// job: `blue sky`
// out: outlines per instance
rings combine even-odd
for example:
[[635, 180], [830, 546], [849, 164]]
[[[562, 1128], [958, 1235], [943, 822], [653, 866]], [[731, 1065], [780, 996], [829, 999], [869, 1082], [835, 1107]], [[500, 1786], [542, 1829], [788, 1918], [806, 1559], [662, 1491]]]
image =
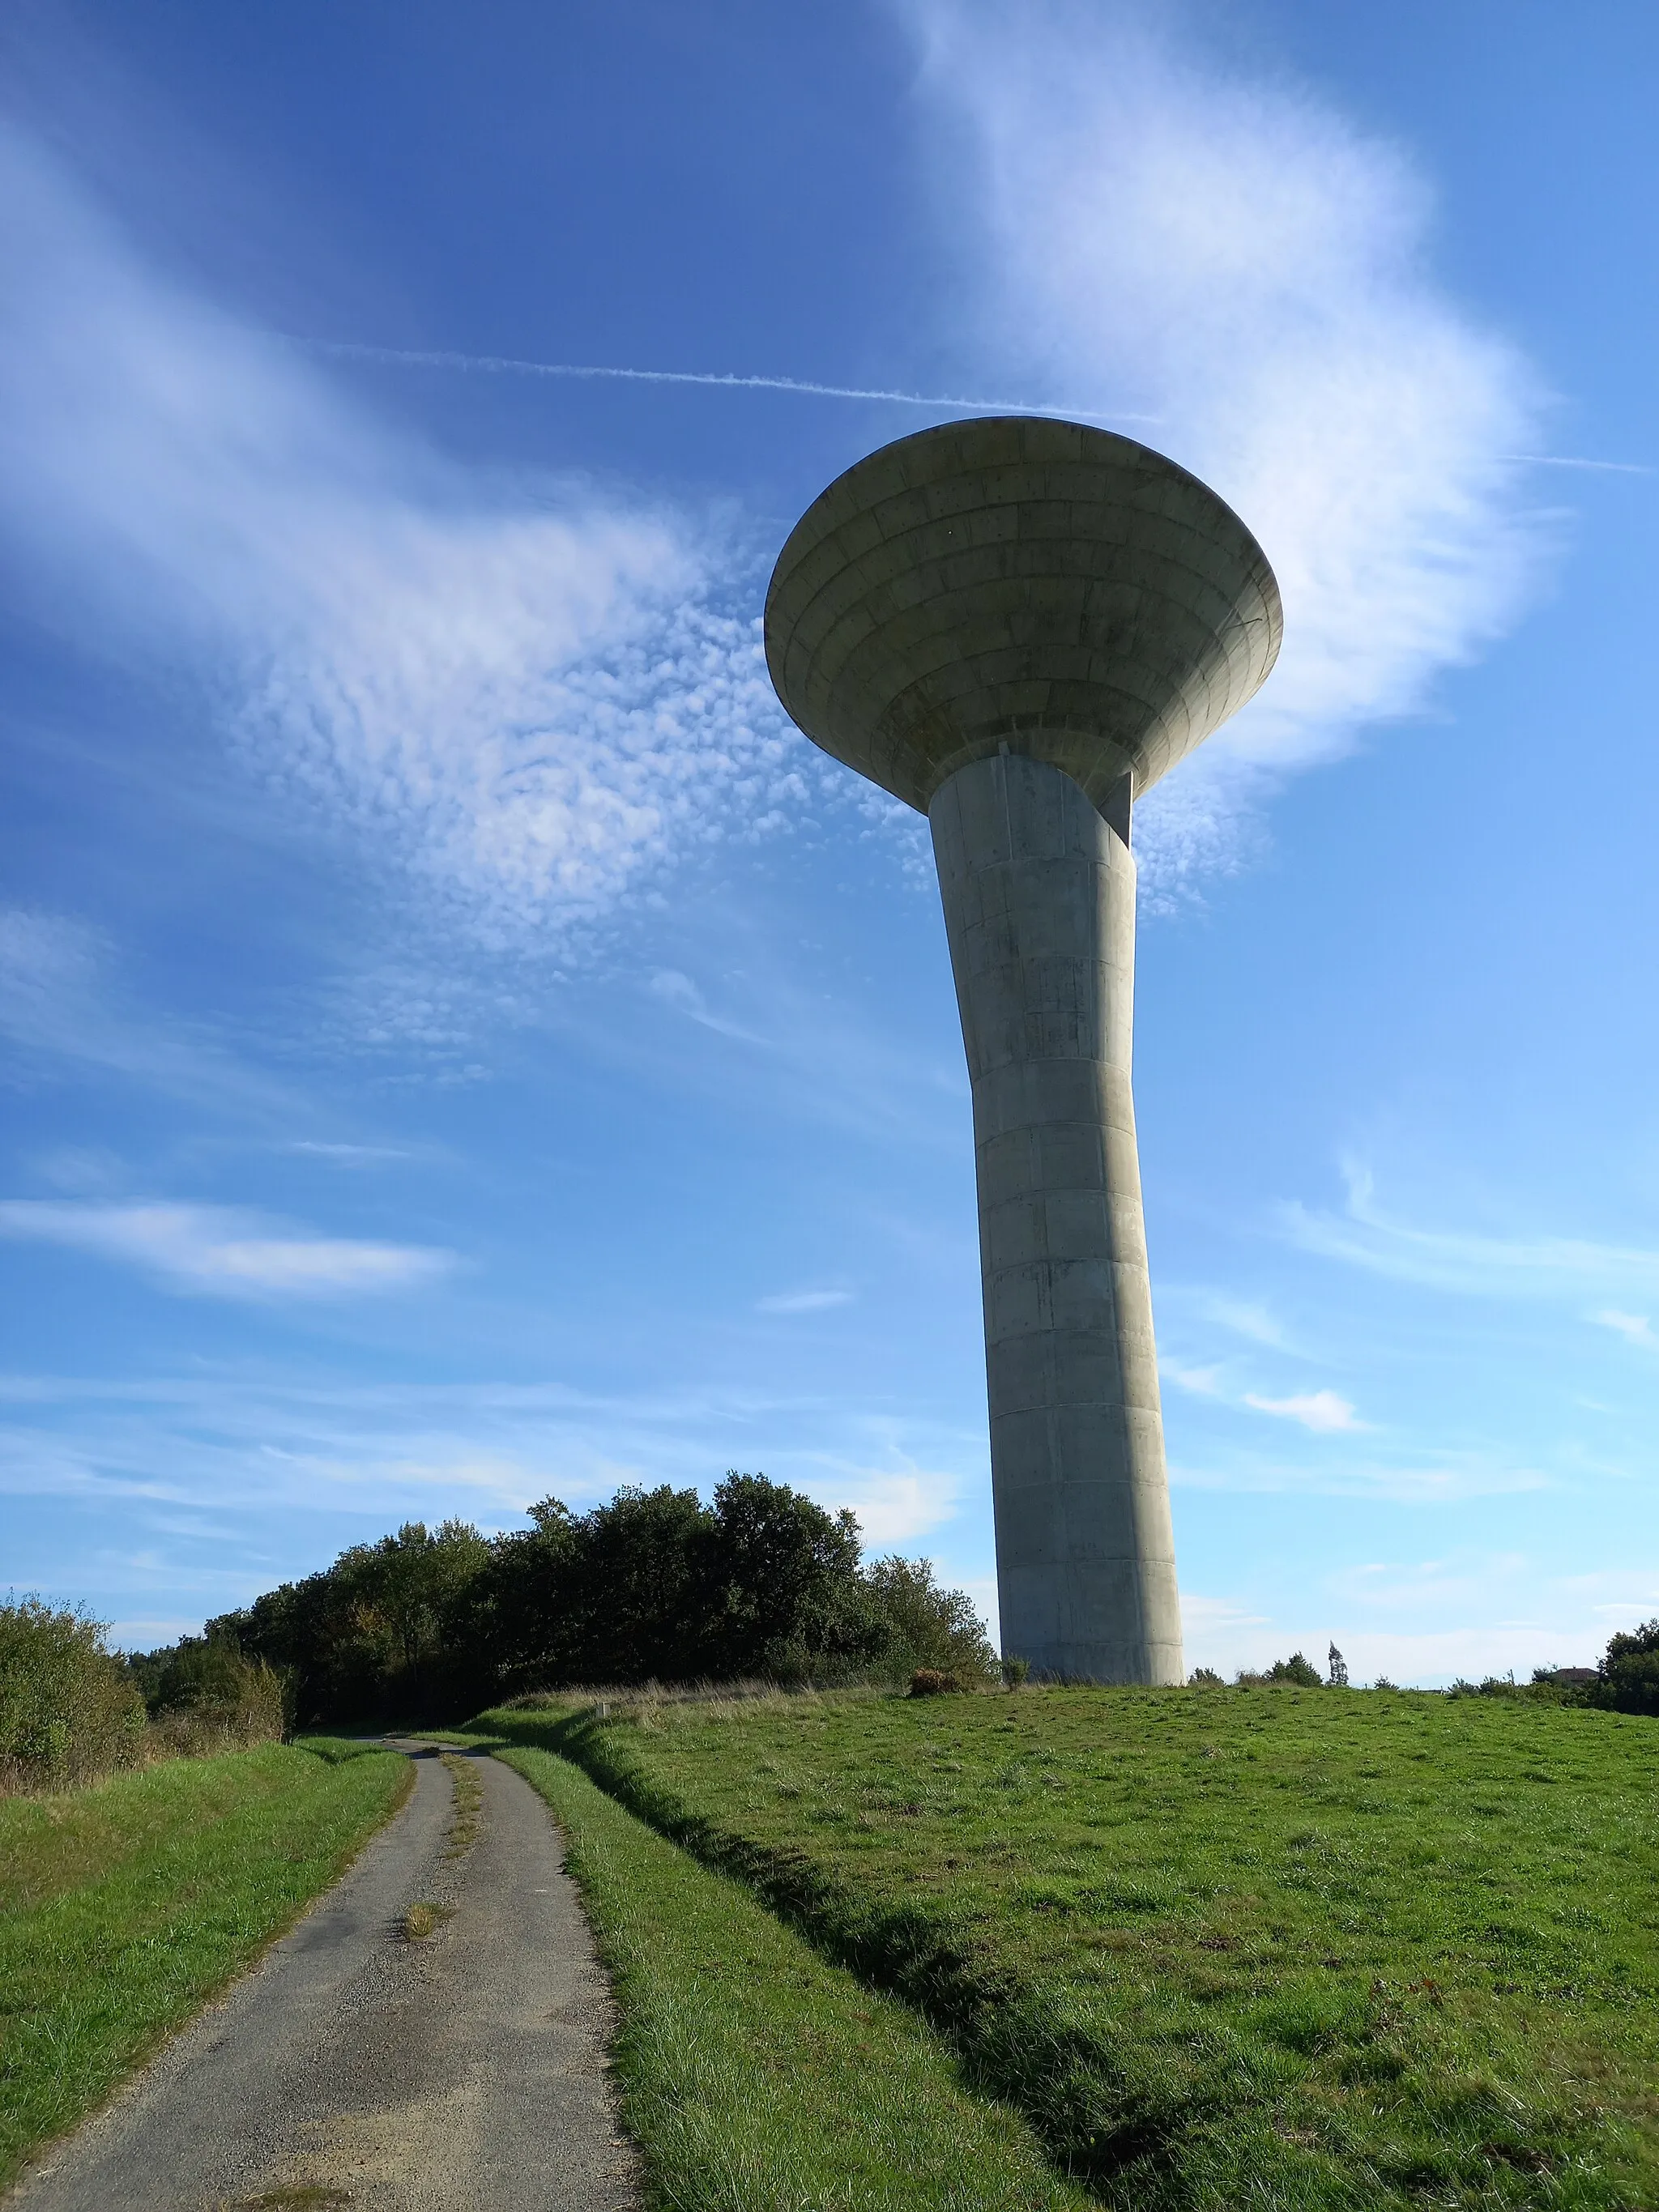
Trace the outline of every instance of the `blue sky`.
[[[879, 442], [988, 402], [1088, 411], [1195, 468], [1250, 522], [1285, 586], [1286, 648], [1261, 698], [1143, 807], [1137, 1086], [1188, 1661], [1231, 1668], [1302, 1645], [1404, 1681], [1595, 1657], [1612, 1630], [1659, 1610], [1659, 1066], [1650, 591], [1659, 539], [1651, 95], [1659, 21], [1627, 5], [1073, 5], [900, 0], [817, 6], [293, 4], [276, 11], [155, 3], [15, 8], [0, 41], [0, 1583], [88, 1601], [129, 1644], [155, 1644], [411, 1516], [514, 1527], [530, 1500], [757, 1468], [859, 1511], [872, 1548], [922, 1553], [994, 1603], [967, 1085], [924, 824], [817, 754], [782, 721], [757, 652], [760, 594], [787, 527], [830, 477]], [[581, 367], [778, 385], [544, 373]]]

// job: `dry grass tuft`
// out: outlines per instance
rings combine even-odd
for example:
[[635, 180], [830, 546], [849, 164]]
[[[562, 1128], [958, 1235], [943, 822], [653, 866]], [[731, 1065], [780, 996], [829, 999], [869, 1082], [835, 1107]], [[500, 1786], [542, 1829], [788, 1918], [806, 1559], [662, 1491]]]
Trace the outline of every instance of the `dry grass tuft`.
[[334, 2208], [348, 2207], [354, 2200], [350, 2191], [328, 2184], [299, 2184], [276, 2187], [242, 2201], [235, 2209], [235, 2212], [334, 2212]]
[[443, 1855], [444, 1861], [452, 1862], [462, 1857], [476, 1840], [481, 1825], [483, 1795], [470, 1759], [447, 1751], [441, 1754], [453, 1783], [454, 1800], [451, 1825]]
[[411, 1905], [404, 1915], [400, 1928], [404, 1941], [411, 1942], [424, 1941], [434, 1934], [438, 1927], [453, 1916], [455, 1908], [449, 1905], [421, 1900]]
[[[830, 1692], [811, 1686], [786, 1686], [767, 1679], [712, 1681], [579, 1686], [530, 1693], [507, 1701], [498, 1710], [514, 1712], [579, 1711], [603, 1719], [621, 1718], [651, 1723], [682, 1710], [702, 1719], [744, 1717], [757, 1711], [782, 1711], [816, 1708]], [[838, 1704], [849, 1698], [874, 1698], [888, 1693], [878, 1685], [837, 1688], [833, 1693]]]

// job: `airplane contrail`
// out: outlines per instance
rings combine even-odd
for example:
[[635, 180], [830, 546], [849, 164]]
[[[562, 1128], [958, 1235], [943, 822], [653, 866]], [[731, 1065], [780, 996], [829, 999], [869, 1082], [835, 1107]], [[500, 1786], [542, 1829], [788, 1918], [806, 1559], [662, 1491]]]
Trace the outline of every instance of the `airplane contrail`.
[[1652, 475], [1656, 471], [1651, 465], [1581, 457], [1547, 455], [1500, 455], [1499, 459], [1529, 465], [1546, 465], [1594, 471]]
[[[355, 342], [297, 339], [291, 341], [311, 351], [394, 365], [434, 368], [487, 374], [773, 391], [816, 397], [941, 409], [970, 409], [1103, 422], [1121, 422], [1155, 424], [1164, 419], [1158, 415], [1127, 410], [1107, 411], [1075, 406], [1045, 405], [1028, 401], [957, 395], [932, 395], [890, 388], [841, 386], [817, 381], [769, 375], [682, 371], [607, 365], [546, 362], [453, 351], [400, 349]], [[1651, 476], [1656, 471], [1650, 465], [1574, 456], [1516, 454], [1498, 457], [1511, 463]]]
[[339, 356], [410, 366], [441, 368], [489, 374], [778, 391], [811, 396], [946, 409], [978, 409], [1093, 421], [1158, 422], [1158, 416], [1120, 410], [1109, 414], [1097, 410], [1036, 404], [1027, 401], [922, 393], [882, 388], [848, 387], [780, 376], [679, 371], [603, 365], [552, 363], [447, 351], [414, 350], [348, 342], [300, 340], [307, 349]]

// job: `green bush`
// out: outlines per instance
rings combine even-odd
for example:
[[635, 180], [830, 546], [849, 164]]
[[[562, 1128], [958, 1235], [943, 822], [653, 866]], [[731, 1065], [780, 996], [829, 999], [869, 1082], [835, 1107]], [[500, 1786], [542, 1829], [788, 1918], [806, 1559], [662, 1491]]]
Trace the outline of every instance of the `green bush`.
[[1517, 1682], [1512, 1671], [1503, 1677], [1490, 1675], [1478, 1682], [1456, 1678], [1444, 1694], [1453, 1698], [1474, 1697], [1495, 1698], [1557, 1706], [1582, 1704], [1585, 1700], [1573, 1684], [1559, 1682], [1551, 1670], [1540, 1669], [1526, 1683]]
[[983, 1623], [965, 1592], [939, 1586], [931, 1561], [890, 1557], [876, 1560], [865, 1571], [865, 1577], [890, 1636], [890, 1656], [895, 1679], [904, 1679], [920, 1671], [951, 1676], [963, 1687], [988, 1687], [1002, 1678], [1000, 1663]]
[[145, 1705], [121, 1662], [105, 1645], [106, 1626], [78, 1607], [53, 1607], [35, 1595], [0, 1603], [0, 1786], [29, 1789], [70, 1784], [130, 1762], [142, 1751], [145, 1729]]
[[153, 1747], [170, 1753], [198, 1755], [282, 1740], [285, 1729], [284, 1687], [282, 1677], [261, 1659], [248, 1659], [227, 1638], [185, 1638], [171, 1649], [129, 1662], [130, 1668], [143, 1687], [150, 1715]]
[[1264, 1673], [1241, 1669], [1236, 1679], [1240, 1686], [1257, 1686], [1283, 1684], [1315, 1688], [1326, 1687], [1324, 1678], [1302, 1652], [1297, 1651], [1288, 1658], [1276, 1661]]

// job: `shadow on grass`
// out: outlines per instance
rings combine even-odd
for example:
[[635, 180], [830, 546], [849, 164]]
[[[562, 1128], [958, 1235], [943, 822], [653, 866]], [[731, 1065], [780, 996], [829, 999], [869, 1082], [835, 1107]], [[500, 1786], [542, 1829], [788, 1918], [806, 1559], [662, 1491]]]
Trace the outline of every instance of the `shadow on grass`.
[[988, 1970], [950, 1941], [937, 1920], [920, 1911], [873, 1909], [849, 1890], [830, 1881], [803, 1856], [767, 1850], [733, 1835], [692, 1812], [618, 1752], [605, 1718], [592, 1709], [562, 1715], [495, 1709], [479, 1717], [477, 1742], [550, 1749], [582, 1769], [618, 1802], [709, 1869], [739, 1881], [781, 1919], [869, 1984], [896, 1994], [920, 2011], [955, 2050], [974, 2088], [1012, 2105], [1024, 2114], [1062, 2172], [1095, 2187], [1133, 2174], [1147, 2207], [1182, 2203], [1181, 2172], [1183, 2142], [1212, 2101], [1134, 2075], [1088, 2037], [1070, 2029], [1012, 1978]]

